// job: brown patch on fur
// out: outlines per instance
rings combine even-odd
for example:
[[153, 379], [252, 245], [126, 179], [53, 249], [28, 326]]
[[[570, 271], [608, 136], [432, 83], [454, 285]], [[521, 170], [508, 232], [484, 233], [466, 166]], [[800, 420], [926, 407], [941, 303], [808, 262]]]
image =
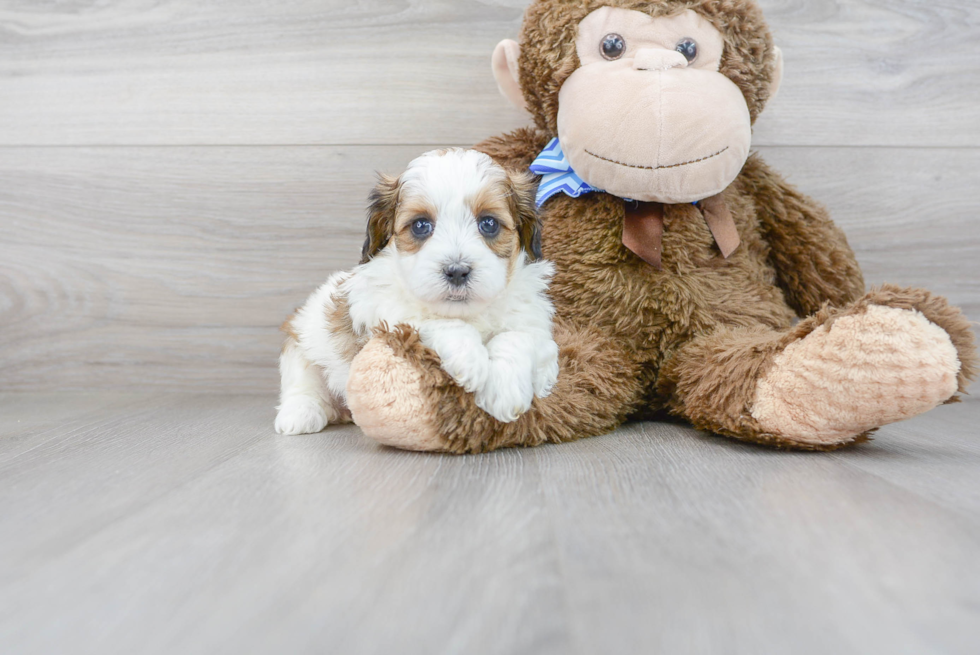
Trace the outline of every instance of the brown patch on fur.
[[280, 331], [284, 333], [289, 337], [297, 341], [299, 340], [298, 335], [293, 325], [293, 322], [296, 317], [296, 313], [294, 313], [285, 320], [280, 327]]
[[508, 197], [509, 203], [509, 210], [514, 219], [515, 227], [519, 236], [520, 247], [528, 256], [532, 260], [542, 259], [541, 242], [541, 224], [536, 205], [537, 182], [535, 176], [526, 172], [508, 172], [509, 184], [511, 192]]
[[506, 176], [503, 180], [496, 180], [483, 188], [467, 201], [476, 220], [487, 215], [497, 218], [501, 225], [501, 232], [497, 237], [487, 240], [488, 245], [498, 257], [510, 259], [512, 269], [520, 252], [525, 251], [529, 259], [533, 261], [541, 258], [540, 241], [540, 222], [537, 212], [535, 197], [537, 184], [534, 176], [526, 172], [510, 171], [505, 170]]
[[411, 227], [416, 219], [425, 218], [431, 221], [435, 227], [437, 219], [437, 212], [434, 206], [425, 198], [408, 198], [401, 202], [397, 209], [395, 223], [395, 240], [398, 251], [404, 254], [413, 254], [419, 251], [425, 243], [425, 239], [420, 240], [412, 234]]
[[483, 237], [489, 247], [499, 258], [511, 260], [510, 267], [512, 268], [520, 249], [515, 217], [510, 199], [512, 189], [508, 180], [496, 180], [480, 189], [475, 195], [467, 199], [467, 203], [477, 222], [485, 216], [490, 216], [498, 220], [500, 227], [500, 231], [496, 237], [488, 239]]
[[293, 322], [296, 317], [296, 312], [287, 318], [280, 327], [280, 331], [287, 335], [283, 343], [281, 350], [281, 354], [285, 352], [287, 347], [291, 344], [298, 344], [299, 340], [299, 336], [294, 327]]
[[502, 180], [493, 182], [483, 187], [473, 196], [467, 199], [467, 203], [477, 220], [486, 215], [490, 215], [498, 219], [503, 227], [509, 230], [514, 230], [516, 226], [515, 216], [516, 212], [513, 211], [513, 202], [510, 198], [512, 191], [511, 185]]
[[603, 6], [609, 6], [640, 11], [654, 17], [675, 15], [689, 9], [696, 11], [721, 32], [725, 42], [720, 71], [738, 86], [746, 100], [753, 123], [762, 111], [770, 96], [776, 68], [774, 44], [760, 8], [750, 0], [581, 0], [571, 3], [560, 0], [537, 0], [527, 8], [520, 37], [521, 51], [519, 66], [520, 83], [529, 109], [539, 129], [553, 135], [557, 134], [558, 93], [565, 80], [580, 66], [575, 45], [579, 23], [590, 13]]
[[414, 221], [419, 218], [425, 218], [435, 223], [437, 219], [437, 212], [436, 208], [429, 199], [422, 197], [409, 197], [402, 200], [397, 209], [396, 215], [395, 230], [400, 231], [411, 226]]
[[520, 251], [519, 242], [517, 234], [513, 229], [504, 227], [495, 238], [487, 240], [488, 247], [500, 258], [510, 260], [509, 268], [512, 268]]
[[339, 293], [335, 293], [331, 297], [333, 308], [326, 308], [326, 317], [327, 329], [333, 334], [342, 340], [341, 354], [346, 361], [351, 362], [369, 340], [369, 335], [359, 335], [355, 332], [352, 319], [349, 310], [349, 303], [347, 297]]
[[425, 242], [414, 237], [408, 227], [398, 230], [395, 239], [396, 247], [399, 252], [406, 255], [416, 253], [421, 249]]
[[366, 263], [386, 246], [394, 234], [395, 217], [400, 187], [398, 179], [388, 176], [379, 174], [379, 182], [369, 195], [367, 234], [362, 251], [361, 264]]
[[[499, 257], [515, 259], [521, 250], [527, 253], [529, 259], [533, 261], [541, 258], [540, 241], [540, 222], [537, 212], [535, 196], [537, 186], [535, 177], [527, 172], [506, 171], [507, 177], [503, 180], [494, 182], [479, 191], [468, 203], [477, 219], [488, 214], [498, 218], [501, 222], [502, 232], [497, 238], [488, 241], [491, 248]], [[514, 238], [504, 233], [510, 232]]]

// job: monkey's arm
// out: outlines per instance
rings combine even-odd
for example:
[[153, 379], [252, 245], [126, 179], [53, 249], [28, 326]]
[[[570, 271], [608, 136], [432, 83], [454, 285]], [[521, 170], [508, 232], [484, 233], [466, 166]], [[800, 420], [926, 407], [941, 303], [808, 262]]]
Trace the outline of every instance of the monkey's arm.
[[459, 453], [481, 453], [503, 447], [539, 445], [546, 442], [557, 443], [607, 433], [618, 427], [637, 406], [643, 392], [641, 378], [642, 362], [623, 344], [592, 328], [567, 327], [559, 319], [555, 324], [554, 339], [560, 351], [558, 380], [548, 396], [535, 398], [530, 410], [511, 423], [499, 422], [477, 406], [475, 397], [453, 382], [440, 365], [439, 356], [424, 346], [415, 332], [403, 326], [377, 335], [353, 360], [347, 392], [348, 405], [358, 426], [370, 437], [382, 443], [404, 449]]
[[757, 208], [763, 237], [770, 246], [769, 260], [776, 270], [777, 281], [791, 307], [802, 317], [816, 313], [825, 302], [840, 307], [859, 298], [865, 293], [865, 284], [861, 270], [843, 232], [832, 222], [825, 208], [801, 193], [765, 164], [758, 155], [753, 155], [747, 162], [741, 177], [745, 190], [752, 195]]

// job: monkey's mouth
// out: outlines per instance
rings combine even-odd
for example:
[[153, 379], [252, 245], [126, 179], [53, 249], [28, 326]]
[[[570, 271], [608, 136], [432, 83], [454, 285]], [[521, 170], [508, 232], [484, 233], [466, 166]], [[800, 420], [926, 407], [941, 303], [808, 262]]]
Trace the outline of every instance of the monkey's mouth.
[[690, 161], [675, 164], [658, 166], [648, 166], [631, 164], [601, 156], [586, 149], [585, 152], [593, 157], [619, 166], [636, 169], [647, 170], [659, 170], [677, 168], [706, 161], [719, 156], [731, 148], [726, 147], [713, 154]]

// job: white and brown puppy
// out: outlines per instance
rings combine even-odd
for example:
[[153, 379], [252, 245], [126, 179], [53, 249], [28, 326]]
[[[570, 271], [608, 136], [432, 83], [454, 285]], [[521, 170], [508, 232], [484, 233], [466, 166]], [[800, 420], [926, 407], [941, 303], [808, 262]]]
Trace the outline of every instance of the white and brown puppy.
[[426, 153], [412, 162], [399, 180], [383, 176], [371, 196], [367, 238], [360, 267], [333, 275], [284, 326], [288, 336], [280, 358], [281, 396], [275, 427], [280, 434], [316, 433], [330, 423], [350, 420], [346, 405], [346, 387], [351, 362], [377, 326], [407, 324], [417, 329], [424, 344], [440, 355], [443, 369], [467, 391], [474, 393], [477, 405], [500, 421], [512, 422], [529, 409], [534, 396], [548, 395], [558, 375], [558, 348], [552, 338], [553, 307], [546, 293], [554, 265], [540, 259], [538, 224], [532, 179], [511, 175], [485, 155], [472, 150], [452, 149]]

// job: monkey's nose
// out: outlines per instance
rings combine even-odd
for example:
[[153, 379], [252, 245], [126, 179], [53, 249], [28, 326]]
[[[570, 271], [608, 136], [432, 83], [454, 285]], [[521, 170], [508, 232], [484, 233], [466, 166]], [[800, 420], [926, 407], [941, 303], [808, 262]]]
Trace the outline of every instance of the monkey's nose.
[[456, 263], [445, 267], [443, 270], [444, 275], [449, 284], [454, 287], [460, 287], [465, 285], [471, 272], [471, 268], [463, 264]]
[[633, 66], [635, 70], [658, 71], [668, 70], [672, 68], [687, 68], [688, 62], [684, 55], [674, 50], [669, 50], [661, 48], [640, 49], [635, 56]]

